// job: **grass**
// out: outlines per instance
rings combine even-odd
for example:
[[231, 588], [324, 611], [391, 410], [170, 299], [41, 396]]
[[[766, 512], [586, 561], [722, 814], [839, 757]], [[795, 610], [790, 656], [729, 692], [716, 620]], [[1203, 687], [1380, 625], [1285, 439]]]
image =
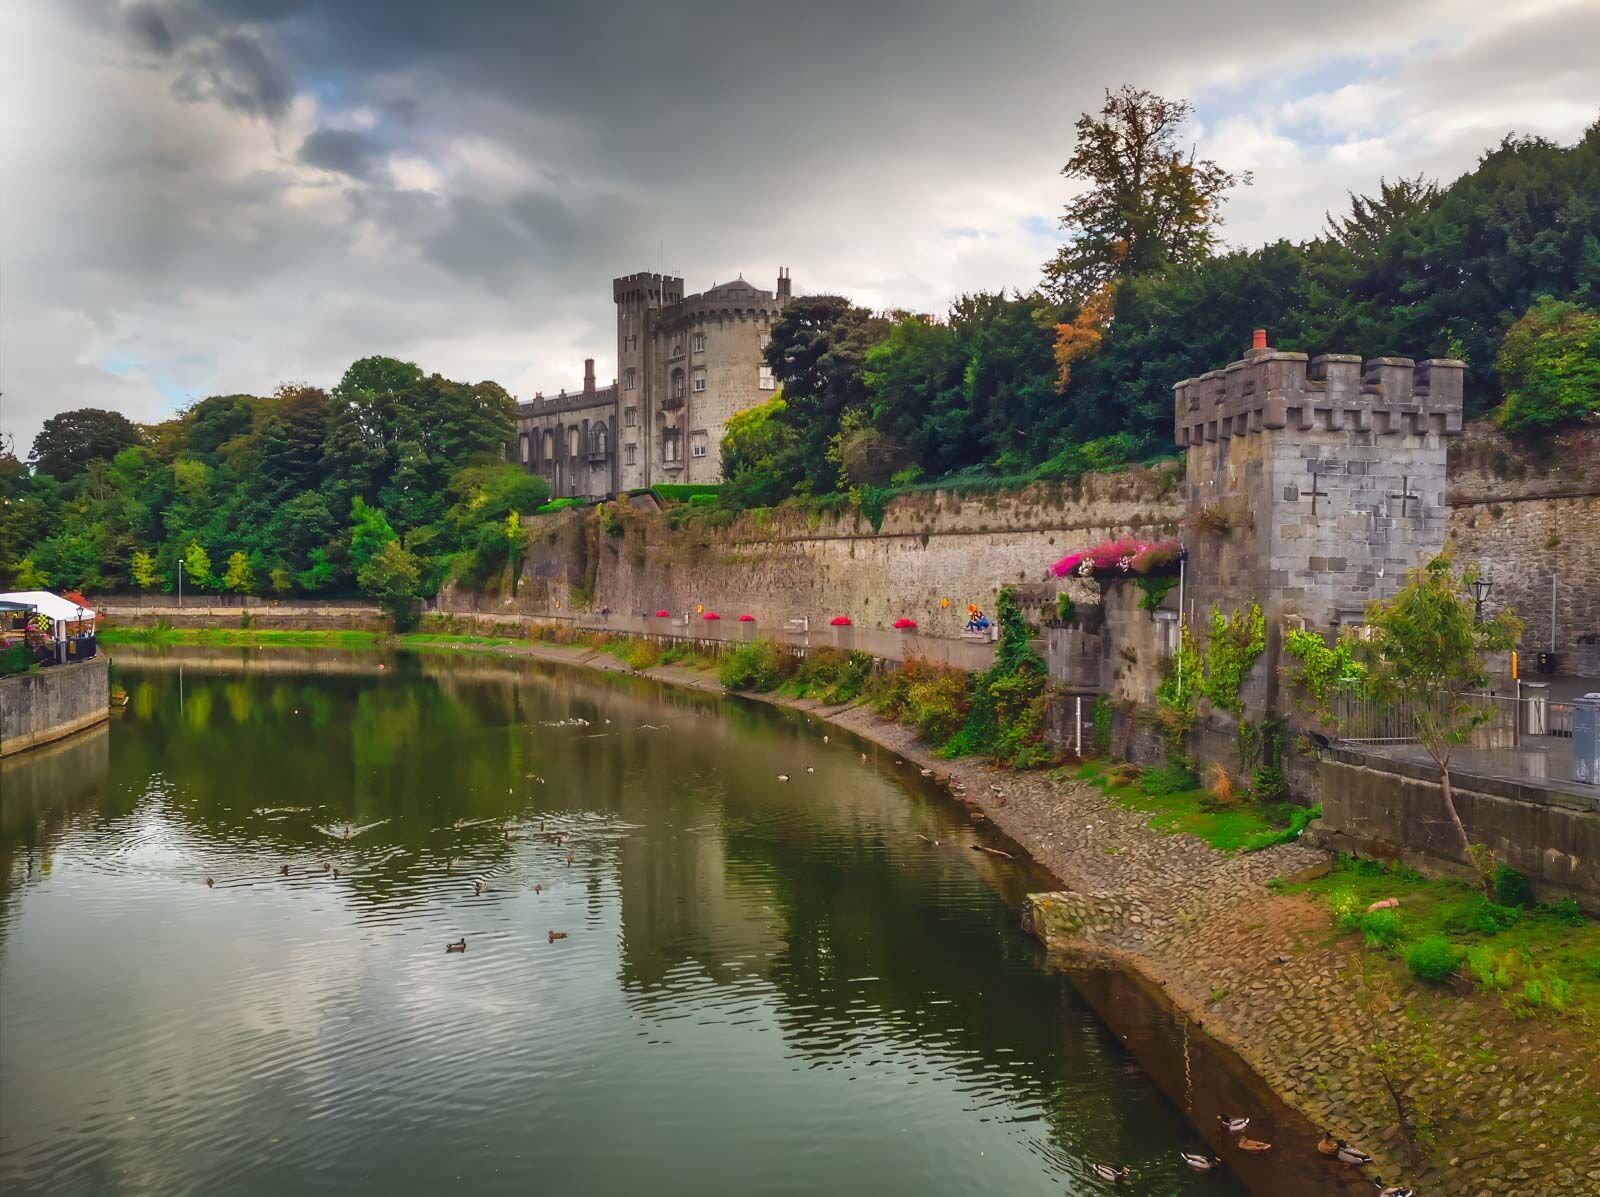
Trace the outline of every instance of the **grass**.
[[98, 639], [108, 645], [128, 644], [175, 645], [183, 644], [219, 647], [305, 646], [343, 648], [368, 648], [380, 646], [389, 638], [383, 633], [347, 630], [286, 630], [282, 629], [176, 628], [156, 626], [147, 628], [107, 628], [99, 632]]
[[[1592, 1022], [1600, 1018], [1600, 924], [1586, 917], [1569, 901], [1550, 906], [1498, 904], [1464, 883], [1428, 878], [1407, 868], [1341, 856], [1329, 875], [1307, 882], [1281, 885], [1282, 892], [1308, 893], [1325, 901], [1336, 934], [1361, 936], [1365, 950], [1402, 960], [1419, 984], [1471, 986], [1480, 993], [1498, 997], [1505, 1009], [1516, 1017], [1565, 1016]], [[1398, 908], [1369, 912], [1366, 907], [1385, 898], [1398, 898]]]
[[1128, 767], [1098, 761], [1086, 763], [1074, 773], [1078, 779], [1096, 783], [1120, 808], [1149, 813], [1148, 827], [1166, 833], [1189, 833], [1222, 852], [1255, 851], [1295, 839], [1319, 810], [1286, 803], [1258, 803], [1244, 799], [1218, 804], [1188, 771], [1167, 766], [1141, 773]]

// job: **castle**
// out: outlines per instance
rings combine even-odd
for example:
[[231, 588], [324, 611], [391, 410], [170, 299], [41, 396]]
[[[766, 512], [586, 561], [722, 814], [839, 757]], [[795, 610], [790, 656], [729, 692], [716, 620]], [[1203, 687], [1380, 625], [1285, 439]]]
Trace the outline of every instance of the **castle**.
[[649, 272], [613, 279], [619, 377], [605, 387], [596, 387], [593, 358], [586, 360], [582, 390], [535, 397], [518, 405], [513, 460], [549, 481], [552, 496], [598, 499], [661, 483], [713, 483], [721, 481], [720, 443], [726, 421], [734, 414], [769, 400], [776, 384], [762, 356], [771, 328], [792, 296], [789, 271], [780, 268], [775, 292], [759, 289], [741, 278], [686, 297], [682, 278]]

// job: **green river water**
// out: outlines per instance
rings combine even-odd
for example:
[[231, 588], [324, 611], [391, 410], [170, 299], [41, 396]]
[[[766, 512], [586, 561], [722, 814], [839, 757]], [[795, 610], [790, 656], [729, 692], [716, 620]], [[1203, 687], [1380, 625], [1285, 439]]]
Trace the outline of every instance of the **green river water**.
[[1018, 931], [1017, 901], [1050, 880], [1031, 867], [967, 850], [984, 833], [908, 765], [796, 712], [522, 662], [422, 656], [117, 651], [116, 676], [131, 698], [108, 728], [7, 763], [0, 816], [0, 1190], [8, 1194], [261, 1194], [383, 1192], [1046, 1194], [1105, 1192], [1089, 1165], [1107, 1159], [1138, 1169], [1121, 1192], [1234, 1195], [1247, 1191], [1235, 1175], [1195, 1177], [1176, 1156], [1206, 1144], [1132, 1052], [1142, 1035], [1192, 1091], [1190, 1048], [1110, 988], [1126, 1026], [1110, 1031], [1079, 988]]

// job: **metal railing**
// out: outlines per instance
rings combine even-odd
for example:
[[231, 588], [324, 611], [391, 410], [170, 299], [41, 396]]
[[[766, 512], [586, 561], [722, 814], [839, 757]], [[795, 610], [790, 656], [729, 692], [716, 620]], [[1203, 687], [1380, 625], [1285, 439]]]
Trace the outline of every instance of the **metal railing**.
[[[1552, 701], [1542, 694], [1503, 694], [1488, 692], [1465, 695], [1468, 702], [1484, 714], [1483, 721], [1473, 729], [1469, 746], [1486, 749], [1515, 749], [1528, 740], [1571, 739], [1573, 732], [1573, 705], [1569, 702]], [[1418, 743], [1417, 724], [1421, 715], [1442, 713], [1443, 698], [1428, 704], [1381, 704], [1356, 692], [1343, 692], [1330, 704], [1340, 739], [1346, 743], [1378, 745]]]

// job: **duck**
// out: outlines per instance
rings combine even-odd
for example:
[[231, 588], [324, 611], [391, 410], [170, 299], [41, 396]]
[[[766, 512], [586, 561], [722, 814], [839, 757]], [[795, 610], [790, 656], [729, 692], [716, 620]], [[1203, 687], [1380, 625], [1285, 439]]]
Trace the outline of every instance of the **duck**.
[[327, 862], [323, 862], [322, 866], [322, 870], [325, 874], [329, 873], [331, 869], [331, 865]]
[[474, 886], [475, 896], [482, 894], [484, 887], [482, 881], [474, 881]]
[[209, 876], [205, 878], [205, 883], [208, 889], [214, 887], [215, 882], [213, 878]]
[[463, 937], [457, 941], [447, 944], [446, 949], [447, 953], [464, 953], [466, 949], [466, 943]]
[[280, 866], [279, 874], [286, 877], [290, 874], [290, 867], [287, 863]]
[[1414, 1197], [1414, 1187], [1397, 1185], [1391, 1186], [1385, 1185], [1381, 1179], [1376, 1179], [1375, 1186], [1377, 1197]]
[[1231, 1117], [1225, 1114], [1218, 1114], [1218, 1123], [1223, 1129], [1232, 1134], [1238, 1135], [1247, 1128], [1250, 1122], [1250, 1117]]
[[1332, 1157], [1338, 1155], [1340, 1141], [1334, 1138], [1331, 1131], [1324, 1131], [1322, 1137], [1317, 1144], [1317, 1150], [1324, 1156]]
[[1357, 1148], [1349, 1145], [1342, 1140], [1337, 1140], [1335, 1156], [1342, 1162], [1349, 1165], [1359, 1167], [1373, 1162], [1373, 1157]]
[[332, 869], [331, 876], [334, 879], [339, 879], [340, 875], [340, 870], [336, 867]]
[[1201, 1153], [1180, 1152], [1180, 1157], [1185, 1164], [1194, 1171], [1202, 1173], [1208, 1173], [1222, 1166], [1223, 1161], [1220, 1156], [1213, 1155], [1209, 1157]]
[[1127, 1178], [1134, 1171], [1126, 1166], [1115, 1168], [1108, 1164], [1098, 1162], [1092, 1165], [1095, 1175], [1106, 1182], [1117, 1183]]
[[542, 884], [536, 883], [534, 887], [534, 891], [536, 895], [541, 894], [542, 892]]
[[822, 738], [823, 743], [829, 743], [829, 736], [825, 733]]
[[785, 774], [778, 774], [777, 779], [781, 782], [788, 782], [790, 779], [789, 775]]
[[562, 939], [568, 938], [568, 933], [559, 931], [552, 930], [548, 932], [548, 942], [552, 943]]
[[805, 771], [809, 774], [814, 774], [815, 771], [813, 766], [807, 766]]
[[1266, 1152], [1271, 1149], [1272, 1144], [1266, 1142], [1245, 1137], [1240, 1137], [1236, 1145], [1243, 1151], [1257, 1154]]

